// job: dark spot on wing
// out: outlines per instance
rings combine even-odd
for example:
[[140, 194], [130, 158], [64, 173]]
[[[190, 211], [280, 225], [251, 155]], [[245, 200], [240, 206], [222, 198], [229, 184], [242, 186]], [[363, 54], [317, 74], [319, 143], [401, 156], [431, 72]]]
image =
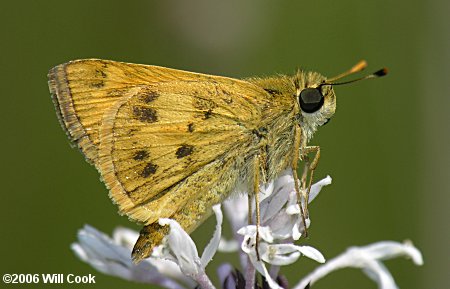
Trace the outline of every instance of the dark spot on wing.
[[97, 77], [107, 78], [107, 76], [105, 72], [101, 70], [97, 69], [95, 72], [95, 73]]
[[210, 118], [212, 114], [212, 110], [210, 109], [204, 113], [204, 118], [205, 120]]
[[273, 96], [273, 95], [277, 95], [281, 94], [278, 90], [266, 88], [264, 88], [264, 90]]
[[142, 93], [141, 98], [143, 102], [148, 103], [152, 102], [153, 101], [160, 96], [159, 95], [157, 92], [153, 91], [146, 91]]
[[95, 81], [91, 83], [90, 82], [90, 87], [100, 89], [98, 88], [102, 88], [105, 85], [103, 80], [97, 80], [99, 81]]
[[194, 124], [193, 123], [189, 123], [187, 127], [189, 132], [193, 132], [194, 130]]
[[135, 118], [143, 122], [147, 122], [152, 123], [156, 121], [157, 119], [156, 110], [152, 108], [139, 107], [135, 106], [133, 108], [133, 114]]
[[176, 155], [178, 159], [191, 155], [193, 151], [194, 147], [191, 145], [184, 144], [178, 148], [176, 152]]
[[146, 159], [149, 155], [150, 154], [146, 151], [144, 150], [140, 150], [136, 152], [133, 157], [134, 160], [139, 161], [137, 160], [142, 160]]
[[141, 173], [140, 175], [145, 178], [146, 178], [155, 173], [157, 169], [157, 165], [156, 165], [152, 163], [148, 163], [144, 168]]

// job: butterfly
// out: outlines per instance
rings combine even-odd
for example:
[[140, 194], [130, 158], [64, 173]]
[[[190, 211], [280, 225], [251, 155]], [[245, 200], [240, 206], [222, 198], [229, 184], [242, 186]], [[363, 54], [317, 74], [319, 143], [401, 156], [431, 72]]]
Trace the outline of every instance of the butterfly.
[[[211, 207], [234, 193], [247, 192], [256, 198], [257, 216], [259, 211], [258, 198], [259, 184], [275, 179], [279, 173], [287, 168], [292, 169], [303, 218], [308, 216], [306, 204], [313, 174], [320, 155], [320, 147], [307, 145], [315, 131], [335, 114], [336, 100], [333, 86], [341, 83], [332, 82], [366, 67], [364, 60], [339, 76], [329, 79], [316, 72], [298, 71], [292, 75], [281, 75], [259, 78], [237, 79], [183, 71], [163, 67], [84, 58], [56, 66], [48, 72], [49, 86], [60, 122], [72, 143], [78, 147], [88, 161], [96, 167], [109, 190], [109, 194], [121, 213], [144, 226], [132, 252], [132, 258], [136, 262], [148, 257], [168, 232], [168, 228], [158, 224], [159, 218], [173, 218], [188, 232], [195, 230], [211, 213]], [[306, 161], [303, 176], [297, 174], [299, 160]], [[387, 73], [383, 69], [363, 78], [379, 77]], [[308, 158], [314, 152], [314, 159]]]

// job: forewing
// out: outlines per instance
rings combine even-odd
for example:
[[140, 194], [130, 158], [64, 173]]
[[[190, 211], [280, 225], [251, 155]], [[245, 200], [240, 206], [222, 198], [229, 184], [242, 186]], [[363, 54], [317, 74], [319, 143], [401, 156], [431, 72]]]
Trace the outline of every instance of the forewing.
[[[119, 102], [105, 114], [100, 132], [100, 144], [99, 167], [113, 199], [119, 206], [121, 211], [136, 220], [149, 224], [161, 217], [170, 217], [190, 200], [196, 199], [199, 194], [207, 193], [211, 189], [211, 185], [223, 186], [223, 182], [230, 182], [234, 180], [220, 178], [217, 169], [217, 160], [229, 161], [230, 157], [240, 154], [248, 154], [251, 150], [255, 150], [253, 130], [260, 121], [261, 114], [260, 110], [266, 103], [265, 94], [254, 86], [246, 83], [227, 79], [222, 81], [197, 78], [189, 81], [180, 80], [160, 83], [145, 88], [145, 93], [139, 92]], [[208, 166], [215, 168], [208, 175]]]
[[[61, 123], [72, 142], [78, 146], [84, 154], [89, 162], [96, 164], [98, 156], [99, 136], [99, 130], [103, 116], [114, 104], [139, 92], [141, 96], [146, 93], [152, 93], [146, 87], [153, 84], [167, 82], [203, 80], [202, 81], [234, 82], [226, 78], [210, 76], [171, 69], [155, 66], [134, 64], [94, 59], [72, 61], [56, 66], [49, 71], [49, 87]], [[151, 98], [151, 94], [147, 96]]]

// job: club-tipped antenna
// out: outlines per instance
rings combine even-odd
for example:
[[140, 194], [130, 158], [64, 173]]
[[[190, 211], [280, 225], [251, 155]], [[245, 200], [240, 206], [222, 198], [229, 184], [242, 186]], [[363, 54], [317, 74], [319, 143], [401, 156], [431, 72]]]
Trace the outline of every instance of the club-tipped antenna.
[[[383, 68], [371, 74], [355, 79], [343, 82], [333, 82], [329, 80], [326, 81], [320, 84], [320, 86], [329, 85], [333, 86], [338, 85], [340, 85], [352, 83], [358, 81], [367, 79], [376, 78], [384, 76], [388, 73], [388, 69], [387, 68]], [[347, 75], [351, 74], [349, 73], [345, 74]], [[336, 78], [332, 78], [335, 80], [336, 80]]]

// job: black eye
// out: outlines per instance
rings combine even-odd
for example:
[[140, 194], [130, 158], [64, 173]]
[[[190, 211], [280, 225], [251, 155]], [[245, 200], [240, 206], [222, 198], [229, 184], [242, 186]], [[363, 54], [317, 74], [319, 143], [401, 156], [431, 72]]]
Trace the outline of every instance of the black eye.
[[311, 113], [315, 112], [321, 108], [324, 103], [324, 98], [321, 92], [318, 88], [306, 88], [301, 91], [299, 98], [300, 106], [302, 110], [303, 111], [307, 113]]

